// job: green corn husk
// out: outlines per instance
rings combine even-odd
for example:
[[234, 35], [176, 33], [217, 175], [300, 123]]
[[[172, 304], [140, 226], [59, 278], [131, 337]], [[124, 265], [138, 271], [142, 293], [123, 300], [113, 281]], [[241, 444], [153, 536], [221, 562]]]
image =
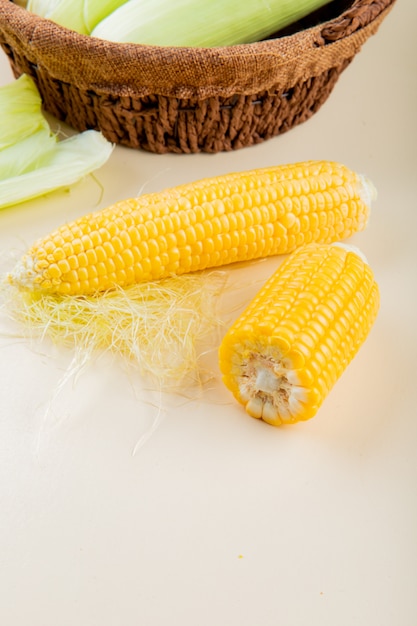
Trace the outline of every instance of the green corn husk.
[[111, 41], [138, 43], [151, 45], [172, 46], [213, 47], [255, 42], [268, 36], [314, 11], [329, 2], [329, 0], [238, 0], [185, 0], [129, 0], [98, 24], [91, 33], [92, 36]]
[[0, 118], [1, 122], [0, 139], [0, 151], [14, 144], [18, 141], [42, 129], [49, 129], [49, 125], [42, 113], [42, 103], [41, 98], [35, 84], [28, 75], [23, 75], [15, 81], [0, 87]]
[[27, 10], [38, 15], [42, 17], [46, 17], [46, 15], [57, 7], [63, 0], [28, 0], [26, 7]]
[[90, 34], [86, 26], [84, 18], [84, 0], [29, 0], [27, 4], [27, 10], [53, 21], [58, 24], [82, 34]]
[[68, 0], [62, 0], [55, 8], [47, 13], [45, 17], [67, 28], [75, 31], [81, 34], [89, 34], [84, 18], [84, 0], [71, 0], [69, 3]]
[[57, 140], [56, 136], [52, 134], [49, 128], [43, 128], [0, 151], [0, 181], [13, 177], [19, 176], [31, 170], [39, 168], [46, 164], [55, 149]]
[[114, 146], [104, 138], [102, 134], [96, 131], [86, 131], [70, 138], [59, 141], [42, 112], [42, 101], [34, 81], [27, 75], [23, 74], [20, 78], [0, 88], [0, 208], [4, 208], [74, 183], [84, 176], [99, 168], [109, 158]]
[[97, 0], [84, 0], [84, 21], [89, 33], [95, 28], [95, 26], [122, 5], [128, 1], [126, 0], [101, 0], [101, 3]]
[[0, 180], [0, 209], [28, 200], [58, 189], [69, 186], [97, 169], [106, 162], [112, 152], [113, 146], [98, 131], [89, 130], [56, 143], [55, 149], [43, 165], [19, 175]]
[[96, 25], [128, 0], [28, 0], [26, 4], [27, 10], [40, 16], [51, 20], [58, 24], [82, 34], [90, 34]]

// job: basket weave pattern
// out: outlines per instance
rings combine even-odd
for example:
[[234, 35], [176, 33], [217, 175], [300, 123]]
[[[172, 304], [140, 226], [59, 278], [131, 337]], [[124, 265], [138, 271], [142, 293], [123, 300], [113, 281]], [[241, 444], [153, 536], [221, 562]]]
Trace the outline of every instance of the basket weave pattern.
[[26, 72], [35, 80], [47, 111], [77, 130], [99, 129], [111, 142], [157, 153], [175, 152], [185, 153], [230, 151], [256, 144], [287, 131], [310, 118], [327, 99], [340, 75], [370, 36], [376, 31], [396, 0], [362, 0], [329, 3], [346, 6], [341, 13], [316, 25], [294, 33], [252, 44], [211, 49], [171, 48], [107, 42], [75, 33], [37, 16], [6, 0], [0, 0], [0, 44], [8, 56], [15, 76]]

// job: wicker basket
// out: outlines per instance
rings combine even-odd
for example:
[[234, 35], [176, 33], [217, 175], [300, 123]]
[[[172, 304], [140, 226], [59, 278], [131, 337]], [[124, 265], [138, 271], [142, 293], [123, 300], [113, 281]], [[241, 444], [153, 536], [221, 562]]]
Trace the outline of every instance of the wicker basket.
[[9, 0], [0, 0], [0, 44], [8, 56], [15, 76], [26, 72], [36, 81], [47, 111], [79, 131], [91, 128], [98, 129], [112, 142], [157, 153], [175, 152], [180, 153], [217, 152], [237, 149], [255, 144], [285, 132], [311, 117], [328, 97], [340, 75], [370, 36], [376, 31], [396, 0], [335, 0], [294, 27], [269, 39], [252, 44], [213, 48], [178, 48], [112, 43], [78, 34], [32, 14]]

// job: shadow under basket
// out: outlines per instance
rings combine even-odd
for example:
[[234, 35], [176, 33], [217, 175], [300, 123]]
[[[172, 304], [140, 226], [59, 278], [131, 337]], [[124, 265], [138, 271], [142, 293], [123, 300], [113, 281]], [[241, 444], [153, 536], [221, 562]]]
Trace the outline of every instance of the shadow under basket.
[[73, 32], [34, 14], [8, 0], [0, 0], [0, 44], [8, 56], [14, 75], [28, 74], [35, 80], [43, 100], [45, 110], [77, 130], [97, 129], [113, 143], [157, 153], [186, 153], [231, 151], [256, 144], [285, 132], [310, 118], [328, 98], [338, 78], [369, 37], [374, 34], [396, 0], [335, 0], [296, 24], [266, 40], [257, 43], [213, 48], [185, 48], [113, 43]]

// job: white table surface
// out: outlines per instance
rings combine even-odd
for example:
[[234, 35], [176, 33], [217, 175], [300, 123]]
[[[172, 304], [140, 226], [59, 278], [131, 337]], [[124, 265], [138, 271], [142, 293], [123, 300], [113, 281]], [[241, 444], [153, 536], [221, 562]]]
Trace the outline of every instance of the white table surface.
[[[211, 382], [195, 398], [157, 394], [142, 380], [131, 377], [117, 361], [100, 360], [63, 388], [47, 418], [46, 410], [71, 358], [70, 350], [56, 355], [41, 344], [0, 336], [0, 623], [6, 626], [413, 626], [417, 625], [417, 407], [414, 395], [417, 382], [417, 268], [416, 144], [417, 2], [401, 0], [341, 77], [328, 101], [311, 120], [282, 136], [255, 147], [217, 155], [154, 155], [118, 147], [101, 171], [64, 191], [0, 212], [1, 271], [6, 271], [9, 256], [62, 222], [137, 192], [145, 185], [147, 192], [206, 176], [237, 170], [314, 158], [338, 160], [371, 177], [380, 192], [367, 230], [353, 239], [369, 259], [381, 287], [381, 311], [370, 336], [312, 421], [280, 430], [250, 418], [223, 387], [215, 367]], [[272, 259], [253, 267], [236, 270], [234, 276], [243, 285], [242, 302], [253, 295], [279, 261]], [[4, 53], [0, 54], [1, 85], [13, 79]], [[157, 418], [159, 422], [153, 434], [137, 446]]]

